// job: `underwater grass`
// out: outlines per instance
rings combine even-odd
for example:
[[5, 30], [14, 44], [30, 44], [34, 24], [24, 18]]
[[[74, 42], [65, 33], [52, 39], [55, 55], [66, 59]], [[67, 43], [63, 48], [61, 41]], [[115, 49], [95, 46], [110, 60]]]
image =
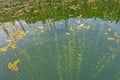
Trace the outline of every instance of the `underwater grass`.
[[80, 78], [81, 67], [82, 65], [81, 66], [82, 60], [82, 56], [84, 52], [85, 48], [85, 44], [84, 41], [85, 43], [85, 38], [86, 32], [83, 32], [83, 36], [76, 36], [77, 32], [72, 32], [76, 30], [71, 29], [71, 28], [72, 27], [68, 27], [69, 30], [70, 28], [71, 32], [66, 32], [70, 34], [65, 34], [67, 33], [63, 34], [67, 37], [61, 36], [64, 37], [64, 42], [62, 42], [63, 44], [63, 49], [64, 51], [62, 57], [59, 57], [58, 60], [58, 65], [57, 63], [58, 69], [58, 73], [60, 77], [59, 80], [69, 80], [67, 79], [72, 80], [74, 79], [79, 80]]
[[[16, 41], [16, 48], [14, 49], [9, 49], [7, 53], [1, 58], [7, 58], [7, 62], [6, 59], [4, 65], [6, 65], [10, 62], [15, 60], [16, 58], [21, 60], [18, 66], [20, 70], [17, 72], [12, 72], [7, 69], [7, 67], [4, 69], [10, 72], [8, 74], [11, 73], [11, 79], [17, 78], [15, 79], [19, 80], [24, 79], [34, 80], [32, 79], [48, 80], [46, 79], [53, 80], [83, 80], [81, 79], [88, 80], [88, 79], [93, 80], [100, 79], [102, 76], [104, 80], [103, 74], [107, 73], [107, 68], [112, 69], [112, 63], [113, 65], [115, 59], [118, 58], [119, 54], [119, 44], [115, 41], [119, 39], [119, 33], [116, 33], [116, 31], [109, 27], [105, 27], [103, 31], [103, 25], [100, 24], [98, 27], [94, 26], [90, 26], [86, 24], [81, 24], [81, 18], [79, 21], [79, 18], [74, 18], [76, 19], [71, 19], [75, 25], [69, 24], [69, 20], [61, 20], [62, 24], [58, 21], [61, 24], [57, 25], [57, 21], [55, 22], [52, 20], [48, 20], [49, 24], [48, 25], [46, 20], [46, 24], [43, 24], [44, 28], [43, 29], [39, 28], [40, 26], [32, 28], [30, 25], [30, 30], [22, 30], [27, 32], [27, 35], [21, 39]], [[115, 78], [113, 80], [118, 79], [119, 79], [119, 71], [116, 71]], [[108, 39], [109, 36], [112, 36], [114, 39]], [[3, 74], [4, 79], [7, 79]], [[111, 76], [111, 80], [114, 77], [112, 76]], [[107, 33], [107, 34], [104, 33], [108, 32]], [[4, 62], [3, 59], [2, 62]], [[106, 77], [104, 78], [109, 78], [107, 77]]]

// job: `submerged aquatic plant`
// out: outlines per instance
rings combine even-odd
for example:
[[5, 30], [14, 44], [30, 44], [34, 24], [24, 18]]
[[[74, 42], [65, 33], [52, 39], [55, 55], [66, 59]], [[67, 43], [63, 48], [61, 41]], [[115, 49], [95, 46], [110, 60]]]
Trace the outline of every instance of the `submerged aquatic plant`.
[[[21, 40], [20, 44], [19, 44], [16, 49], [16, 40], [22, 39], [26, 34], [25, 32], [21, 31], [15, 31], [15, 33], [12, 32], [10, 35], [7, 46], [3, 48], [0, 49], [1, 51], [5, 52], [9, 48], [13, 48], [16, 50], [13, 50], [17, 57], [19, 56], [23, 59], [20, 60], [24, 60], [21, 67], [22, 67], [22, 71], [15, 73], [15, 77], [19, 80], [24, 79], [40, 79], [42, 75], [43, 76], [43, 80], [47, 80], [46, 75], [50, 74], [50, 80], [57, 80], [55, 79], [62, 80], [83, 80], [81, 79], [87, 80], [89, 80], [81, 76], [83, 76], [87, 77], [91, 80], [96, 80], [100, 75], [100, 78], [103, 71], [107, 68], [113, 59], [115, 59], [118, 54], [119, 54], [119, 50], [116, 51], [112, 48], [110, 48], [109, 52], [106, 52], [108, 48], [105, 47], [109, 44], [100, 44], [106, 42], [111, 43], [115, 41], [117, 39], [119, 39], [118, 34], [117, 32], [111, 33], [114, 31], [110, 29], [108, 30], [106, 35], [101, 37], [100, 33], [97, 34], [96, 27], [92, 28], [88, 25], [84, 24], [80, 24], [79, 20], [78, 22], [79, 24], [72, 26], [68, 27], [68, 25], [64, 30], [60, 28], [56, 28], [52, 30], [47, 30], [36, 28], [32, 30], [33, 32], [30, 33], [28, 37], [23, 40]], [[17, 64], [21, 61], [19, 60], [20, 59], [16, 60], [12, 63], [8, 63], [8, 69], [11, 71], [18, 71], [19, 69]], [[103, 53], [99, 53], [99, 51], [102, 51], [103, 49]], [[47, 72], [50, 70], [52, 72]], [[43, 63], [44, 61], [45, 59], [45, 63]], [[23, 42], [26, 41], [25, 43]], [[39, 62], [41, 61], [42, 63]]]
[[[64, 40], [65, 39], [62, 43], [61, 42], [62, 46], [63, 50], [62, 48], [64, 54], [59, 55], [58, 58], [57, 68], [58, 72], [59, 80], [71, 80], [76, 79], [74, 80], [79, 80], [81, 69], [82, 58], [83, 56], [82, 57], [83, 52], [82, 51], [84, 50], [82, 50], [84, 46], [85, 46], [84, 43], [81, 43], [81, 40], [75, 36], [76, 33], [74, 29], [73, 31], [73, 28], [70, 26], [71, 27], [67, 29], [73, 32], [70, 33], [74, 34], [75, 35], [71, 35], [67, 32], [65, 33], [68, 33], [69, 36], [67, 36], [67, 34], [63, 36], [65, 36]], [[59, 37], [58, 40], [60, 39], [61, 40]], [[82, 45], [81, 46], [81, 47], [78, 46]], [[58, 48], [60, 48], [59, 46]], [[81, 48], [82, 46], [82, 49]]]
[[112, 58], [110, 54], [110, 56], [108, 55], [103, 55], [101, 59], [100, 57], [99, 59], [96, 63], [92, 69], [92, 75], [93, 79], [96, 79], [103, 71], [110, 62]]

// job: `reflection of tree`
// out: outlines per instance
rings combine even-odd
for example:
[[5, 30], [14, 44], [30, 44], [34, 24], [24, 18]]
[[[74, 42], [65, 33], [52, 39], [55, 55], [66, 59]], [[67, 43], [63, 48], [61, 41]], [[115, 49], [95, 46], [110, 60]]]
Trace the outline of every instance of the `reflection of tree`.
[[63, 19], [61, 18], [66, 18], [79, 16], [83, 15], [81, 16], [85, 18], [98, 17], [107, 20], [116, 20], [118, 23], [120, 16], [119, 17], [120, 6], [119, 8], [120, 1], [118, 0], [110, 0], [112, 1], [104, 0], [63, 0], [61, 3], [61, 0], [51, 0], [53, 1], [46, 0], [32, 1], [34, 0], [26, 1], [28, 0], [22, 1], [14, 0], [16, 1], [0, 2], [4, 4], [0, 4], [1, 10], [0, 15], [2, 15], [0, 19], [0, 21], [4, 22], [5, 21], [9, 21], [17, 19], [23, 19], [27, 21], [28, 22], [35, 22], [40, 20], [44, 20], [52, 18], [56, 20]]

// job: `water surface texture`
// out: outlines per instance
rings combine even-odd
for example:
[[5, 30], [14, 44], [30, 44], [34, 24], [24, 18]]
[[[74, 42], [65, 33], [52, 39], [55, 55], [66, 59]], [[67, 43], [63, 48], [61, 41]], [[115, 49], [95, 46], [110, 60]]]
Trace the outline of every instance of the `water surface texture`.
[[34, 0], [28, 1], [16, 0], [11, 3], [6, 2], [2, 0], [0, 2], [5, 4], [0, 4], [1, 9], [0, 14], [2, 15], [0, 19], [0, 80], [119, 80], [120, 78], [120, 63], [119, 65], [120, 59], [120, 24], [119, 17], [120, 19], [119, 13], [120, 9], [118, 6], [120, 2], [119, 0], [113, 0], [108, 1], [100, 0], [80, 0], [82, 1], [76, 0], [77, 1], [71, 0], [42, 0], [32, 1]]

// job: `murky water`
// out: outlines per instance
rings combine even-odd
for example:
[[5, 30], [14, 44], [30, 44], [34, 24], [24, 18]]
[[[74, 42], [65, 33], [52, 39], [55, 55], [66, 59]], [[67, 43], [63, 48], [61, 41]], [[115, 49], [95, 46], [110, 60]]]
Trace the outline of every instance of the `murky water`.
[[[39, 21], [35, 23], [26, 23], [26, 22], [22, 20], [13, 22], [8, 22], [1, 24], [0, 39], [0, 45], [2, 49], [6, 46], [15, 38], [15, 40], [11, 43], [17, 45], [13, 47], [8, 47], [6, 51], [2, 50], [1, 49], [0, 58], [0, 79], [3, 80], [57, 80], [119, 80], [120, 70], [119, 58], [120, 56], [119, 52], [120, 48], [120, 22], [116, 23], [117, 22], [104, 21], [98, 18], [97, 19], [91, 18], [87, 19], [79, 18], [69, 18], [67, 19], [63, 19], [56, 21], [55, 21], [51, 19], [47, 20], [43, 23], [42, 21]], [[19, 68], [18, 72], [15, 67], [10, 67], [14, 69], [13, 70], [8, 68], [8, 63], [12, 63], [15, 64]], [[16, 36], [12, 37], [11, 33], [17, 33]], [[19, 63], [15, 63], [16, 59], [20, 59]], [[21, 35], [23, 33], [26, 35]]]

